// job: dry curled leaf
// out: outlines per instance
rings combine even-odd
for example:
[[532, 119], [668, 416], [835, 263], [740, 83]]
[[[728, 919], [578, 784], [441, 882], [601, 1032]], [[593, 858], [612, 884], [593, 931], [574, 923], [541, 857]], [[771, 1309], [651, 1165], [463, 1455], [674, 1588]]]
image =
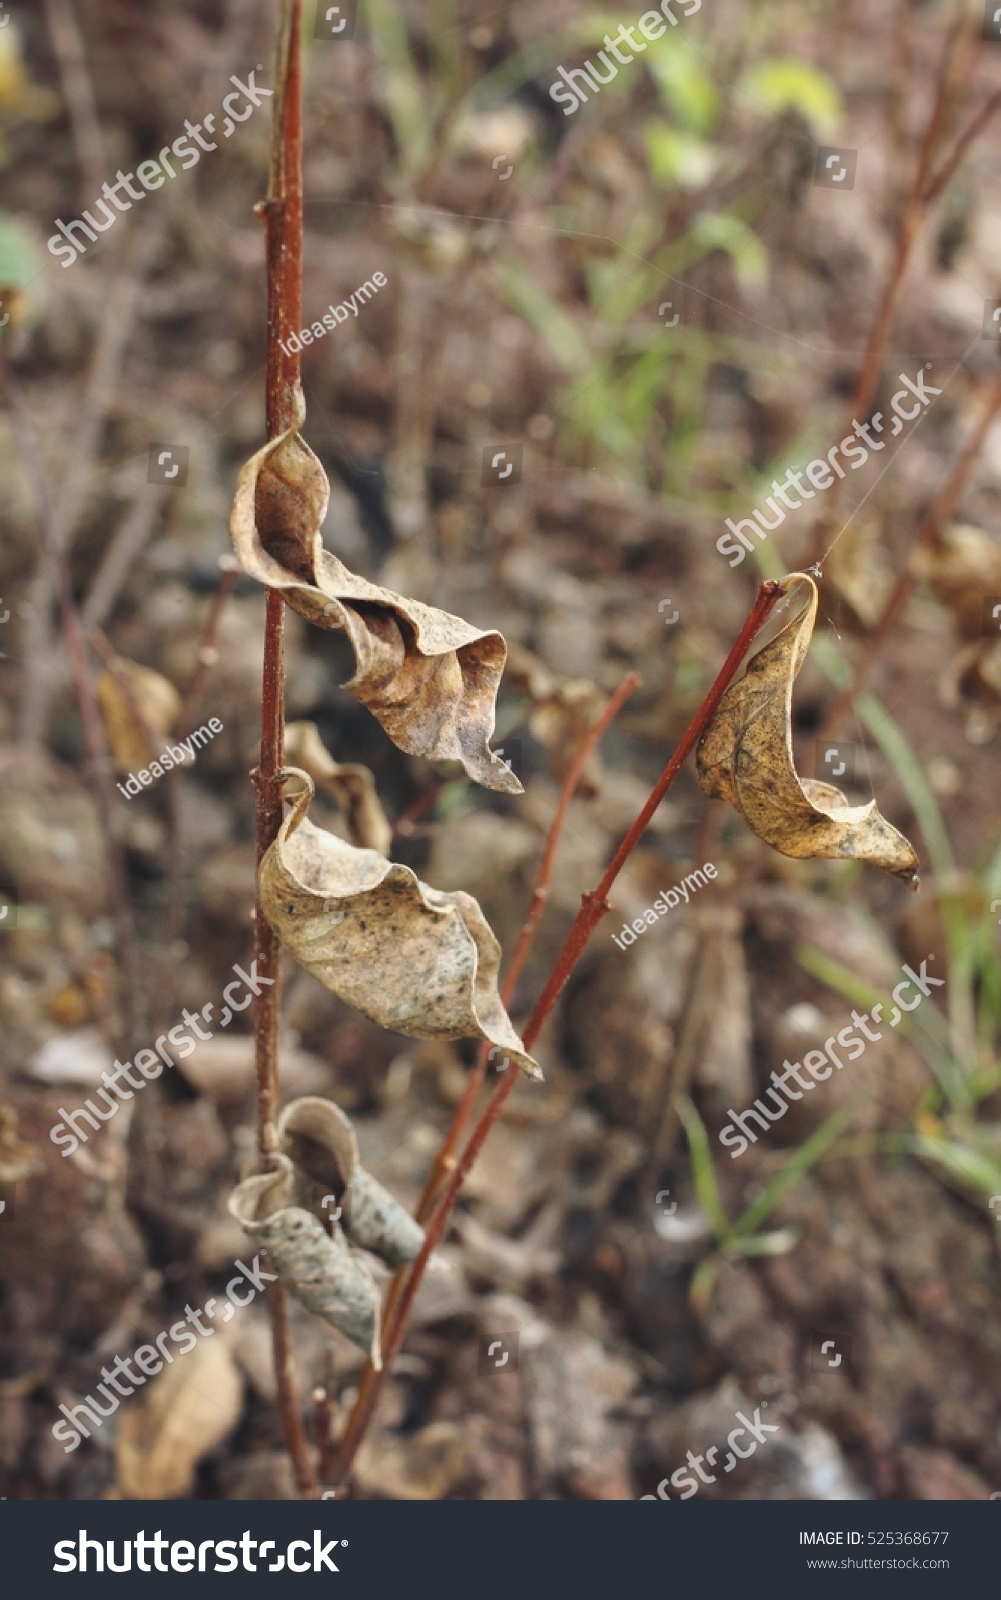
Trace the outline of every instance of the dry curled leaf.
[[280, 591], [291, 608], [320, 628], [345, 631], [356, 655], [356, 673], [344, 687], [368, 707], [400, 750], [434, 759], [459, 759], [468, 774], [487, 788], [521, 793], [521, 784], [505, 766], [491, 760], [488, 740], [494, 728], [496, 695], [506, 658], [506, 643], [499, 632], [478, 630], [456, 616], [396, 594], [351, 573], [339, 559], [323, 548], [321, 530], [329, 499], [329, 485], [322, 464], [298, 433], [306, 417], [301, 392], [297, 392], [296, 426], [261, 448], [241, 469], [230, 523], [235, 551], [245, 572], [267, 586]]
[[173, 684], [160, 674], [121, 657], [119, 665], [131, 689], [131, 696], [110, 670], [102, 673], [97, 682], [96, 691], [107, 735], [117, 770], [126, 773], [145, 767], [153, 753], [149, 735], [155, 739], [169, 735], [181, 710], [181, 698]]
[[441, 892], [422, 883], [408, 866], [390, 862], [373, 850], [360, 850], [311, 824], [306, 816], [315, 790], [307, 773], [291, 770], [308, 786], [296, 799], [261, 864], [258, 885], [261, 904], [270, 925], [294, 958], [340, 998], [387, 1029], [426, 1039], [484, 1038], [514, 1059], [530, 1077], [541, 1078], [541, 1072], [515, 1032], [496, 988], [501, 949], [475, 898], [461, 891]]
[[324, 745], [315, 724], [306, 720], [287, 724], [285, 732], [285, 760], [307, 771], [319, 789], [327, 793], [343, 813], [352, 844], [388, 854], [392, 839], [392, 830], [380, 803], [371, 771], [361, 764], [341, 764], [334, 760]]
[[313, 1213], [294, 1203], [295, 1177], [292, 1161], [280, 1154], [276, 1170], [245, 1178], [231, 1193], [228, 1209], [255, 1243], [265, 1243], [270, 1264], [285, 1287], [310, 1311], [332, 1325], [363, 1350], [377, 1369], [381, 1365], [379, 1299], [375, 1284], [365, 1265], [350, 1249], [341, 1229], [335, 1222], [329, 1234]]
[[778, 852], [794, 858], [851, 858], [877, 865], [917, 887], [918, 858], [908, 840], [881, 816], [874, 801], [853, 807], [840, 790], [824, 782], [799, 778], [794, 766], [791, 732], [792, 686], [804, 661], [813, 630], [817, 607], [817, 587], [810, 576], [795, 573], [782, 581], [785, 593], [794, 581], [805, 581], [810, 589], [805, 610], [752, 658], [743, 677], [726, 691], [698, 746], [697, 765], [700, 786], [708, 796], [727, 800], [744, 818], [754, 833]]
[[124, 1498], [140, 1500], [177, 1499], [191, 1493], [199, 1461], [232, 1431], [241, 1416], [243, 1388], [241, 1376], [225, 1340], [210, 1334], [198, 1341], [193, 1350], [164, 1367], [135, 1402], [121, 1410], [116, 1445], [118, 1485]]
[[334, 1198], [346, 1238], [354, 1245], [370, 1251], [394, 1268], [413, 1263], [424, 1243], [424, 1230], [386, 1188], [361, 1165], [353, 1125], [337, 1104], [320, 1096], [303, 1096], [287, 1104], [278, 1120], [279, 1145], [296, 1167], [298, 1177], [305, 1179], [296, 1198], [323, 1219], [329, 1217], [323, 1202]]

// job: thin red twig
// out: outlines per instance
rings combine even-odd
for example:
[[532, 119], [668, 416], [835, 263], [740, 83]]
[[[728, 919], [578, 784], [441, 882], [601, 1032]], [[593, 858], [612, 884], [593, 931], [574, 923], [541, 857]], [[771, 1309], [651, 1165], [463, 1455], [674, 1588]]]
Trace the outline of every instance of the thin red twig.
[[[565, 776], [555, 813], [548, 832], [533, 898], [501, 987], [501, 996], [506, 1006], [510, 1003], [534, 937], [547, 897], [557, 846], [570, 802], [577, 788], [586, 762], [626, 700], [641, 683], [636, 674], [629, 674], [610, 699], [601, 716], [587, 733]], [[491, 1051], [490, 1043], [483, 1041], [452, 1123], [438, 1152], [416, 1212], [416, 1220], [425, 1222], [444, 1181], [455, 1168], [455, 1154], [483, 1082]], [[383, 1327], [393, 1326], [407, 1279], [407, 1269], [401, 1269], [393, 1275], [382, 1312]], [[377, 1371], [369, 1365], [363, 1374], [354, 1412], [367, 1414], [368, 1402]]]
[[[608, 907], [607, 896], [614, 881], [683, 764], [705, 730], [754, 639], [786, 587], [783, 582], [768, 579], [760, 585], [756, 600], [724, 665], [637, 818], [617, 850], [596, 891], [583, 896], [580, 911], [523, 1034], [526, 1049], [531, 1049], [571, 974], [589, 938]], [[343, 1484], [366, 1432], [384, 1384], [404, 1338], [409, 1315], [429, 1259], [441, 1241], [461, 1188], [519, 1076], [511, 1071], [502, 1078], [489, 1101], [447, 1183], [444, 1194], [428, 1226], [422, 1248], [407, 1278], [391, 1326], [384, 1328], [382, 1341], [383, 1369], [377, 1374], [368, 1370], [339, 1447], [335, 1468], [335, 1481]]]
[[[276, 438], [293, 424], [299, 375], [298, 355], [282, 350], [282, 341], [300, 325], [303, 230], [302, 183], [302, 145], [301, 0], [283, 0], [277, 47], [268, 197], [257, 211], [265, 220], [267, 245], [268, 317], [266, 400], [268, 439]], [[256, 840], [258, 865], [277, 835], [282, 819], [281, 773], [284, 761], [284, 603], [279, 592], [267, 589], [260, 763], [253, 775], [256, 792]], [[258, 896], [255, 915], [255, 959], [258, 970], [272, 980], [255, 1001], [254, 1025], [257, 1098], [258, 1151], [263, 1171], [276, 1164], [279, 1085], [280, 945], [266, 919]], [[280, 1282], [269, 1283], [267, 1299], [271, 1328], [279, 1413], [298, 1488], [307, 1498], [316, 1495], [315, 1471], [297, 1400], [287, 1295]]]

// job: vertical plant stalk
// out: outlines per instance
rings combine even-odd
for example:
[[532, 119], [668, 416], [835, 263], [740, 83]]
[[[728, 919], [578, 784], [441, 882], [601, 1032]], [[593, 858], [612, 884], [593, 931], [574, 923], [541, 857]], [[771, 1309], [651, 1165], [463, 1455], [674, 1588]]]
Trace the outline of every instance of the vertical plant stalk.
[[[300, 373], [297, 353], [286, 355], [280, 344], [301, 324], [301, 284], [303, 233], [302, 151], [301, 0], [282, 0], [277, 41], [268, 197], [256, 210], [266, 226], [268, 320], [266, 387], [267, 438], [273, 440], [293, 425]], [[283, 766], [285, 701], [284, 603], [279, 593], [269, 588], [266, 593], [260, 764], [252, 776], [256, 791], [256, 842], [258, 866], [277, 835], [282, 819], [281, 771]], [[258, 1150], [262, 1172], [277, 1165], [278, 1035], [280, 1008], [280, 945], [268, 923], [258, 896], [255, 913], [255, 959], [259, 972], [273, 981], [256, 999], [254, 1013]], [[271, 1282], [267, 1292], [278, 1403], [283, 1433], [300, 1493], [312, 1497], [315, 1493], [315, 1473], [297, 1399], [287, 1294], [279, 1282]]]
[[[962, 10], [944, 42], [935, 91], [919, 147], [912, 180], [903, 202], [891, 262], [870, 331], [842, 432], [850, 433], [855, 419], [866, 414], [873, 400], [896, 313], [914, 249], [931, 209], [944, 192], [970, 147], [1001, 106], [1001, 93], [993, 92], [959, 135], [935, 172], [933, 165], [951, 108], [957, 103], [964, 87], [958, 80], [973, 42], [973, 27], [969, 17]], [[825, 545], [841, 494], [841, 479], [832, 486], [832, 494], [817, 525], [813, 555], [815, 563], [823, 562]]]
[[[581, 908], [522, 1036], [526, 1049], [531, 1050], [599, 921], [610, 908], [607, 897], [615, 880], [674, 780], [705, 730], [752, 643], [777, 602], [786, 592], [781, 581], [762, 581], [753, 606], [714, 683], [594, 891], [583, 895]], [[465, 1180], [519, 1075], [509, 1070], [494, 1091], [449, 1178], [440, 1203], [427, 1228], [421, 1251], [411, 1268], [392, 1321], [383, 1329], [382, 1344], [383, 1367], [379, 1373], [368, 1367], [338, 1449], [333, 1481], [342, 1486], [370, 1423], [376, 1405], [404, 1337], [411, 1309], [430, 1257], [440, 1242]]]

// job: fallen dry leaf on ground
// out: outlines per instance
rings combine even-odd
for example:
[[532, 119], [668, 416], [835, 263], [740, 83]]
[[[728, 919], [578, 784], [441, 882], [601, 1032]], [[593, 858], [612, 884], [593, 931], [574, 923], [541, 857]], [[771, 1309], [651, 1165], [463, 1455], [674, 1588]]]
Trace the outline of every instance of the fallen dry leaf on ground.
[[172, 683], [159, 673], [122, 658], [119, 666], [132, 689], [135, 705], [111, 671], [103, 672], [97, 682], [96, 691], [108, 740], [117, 770], [126, 773], [145, 767], [154, 753], [149, 737], [166, 738], [181, 712], [181, 697]]
[[373, 850], [360, 850], [308, 822], [307, 814], [315, 792], [312, 780], [305, 772], [289, 769], [308, 786], [296, 799], [261, 864], [258, 889], [269, 924], [295, 959], [340, 998], [387, 1029], [422, 1038], [484, 1037], [518, 1062], [530, 1077], [541, 1078], [541, 1072], [514, 1030], [496, 989], [501, 949], [475, 898], [461, 891], [441, 892], [421, 882], [409, 867], [390, 862]]
[[793, 574], [782, 581], [786, 594], [794, 580], [809, 585], [809, 600], [804, 610], [752, 658], [743, 677], [727, 690], [697, 748], [697, 768], [700, 785], [708, 796], [726, 800], [742, 815], [755, 834], [780, 853], [795, 858], [845, 858], [862, 860], [903, 878], [917, 888], [918, 859], [909, 841], [880, 815], [875, 801], [853, 807], [838, 788], [818, 780], [800, 779], [794, 765], [791, 732], [792, 686], [805, 658], [813, 631], [818, 599], [816, 583], [806, 574]]
[[200, 1459], [230, 1434], [242, 1412], [243, 1385], [241, 1375], [224, 1339], [209, 1335], [200, 1339], [194, 1348], [164, 1367], [134, 1403], [122, 1409], [116, 1444], [117, 1483], [124, 1497], [139, 1500], [178, 1499], [191, 1493]]
[[496, 695], [506, 659], [506, 644], [499, 632], [478, 630], [456, 616], [391, 592], [350, 572], [339, 559], [323, 548], [321, 530], [329, 499], [329, 483], [320, 461], [300, 436], [306, 408], [298, 392], [296, 426], [262, 448], [241, 469], [230, 523], [235, 551], [245, 572], [262, 583], [281, 592], [289, 605], [317, 627], [346, 632], [356, 655], [356, 673], [344, 687], [368, 708], [401, 750], [431, 759], [459, 759], [467, 773], [487, 788], [521, 793], [521, 783], [502, 763], [492, 762], [488, 742], [494, 728]]

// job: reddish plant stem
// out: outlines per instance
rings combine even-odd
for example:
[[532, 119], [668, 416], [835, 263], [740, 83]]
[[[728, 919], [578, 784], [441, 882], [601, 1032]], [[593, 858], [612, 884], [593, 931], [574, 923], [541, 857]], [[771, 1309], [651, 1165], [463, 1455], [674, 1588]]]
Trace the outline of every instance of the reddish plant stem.
[[867, 409], [872, 399], [885, 353], [895, 311], [913, 249], [923, 221], [926, 207], [924, 192], [935, 147], [940, 136], [950, 97], [954, 71], [965, 30], [957, 26], [945, 41], [935, 94], [923, 135], [911, 184], [906, 197], [889, 272], [871, 329], [862, 365], [851, 400], [848, 423]]
[[924, 204], [927, 208], [936, 202], [950, 182], [967, 151], [1001, 106], [1001, 90], [991, 95], [957, 139], [951, 152], [944, 160], [937, 174], [929, 180], [923, 195]]
[[[962, 13], [944, 42], [934, 98], [921, 140], [912, 180], [905, 198], [888, 275], [871, 326], [861, 366], [843, 427], [845, 435], [851, 432], [854, 421], [866, 413], [872, 403], [910, 261], [931, 205], [940, 197], [971, 144], [987, 124], [1001, 102], [1001, 96], [993, 94], [957, 140], [934, 177], [929, 174], [954, 94], [954, 79], [970, 39], [970, 27]], [[842, 489], [838, 478], [816, 527], [813, 562], [820, 563]]]
[[[277, 46], [268, 197], [257, 209], [266, 226], [268, 317], [266, 391], [267, 437], [271, 441], [293, 425], [299, 374], [298, 355], [284, 353], [280, 342], [300, 326], [303, 229], [302, 182], [302, 146], [301, 0], [283, 0]], [[256, 792], [256, 841], [258, 866], [278, 833], [282, 818], [281, 772], [284, 760], [284, 603], [278, 591], [267, 590], [262, 695], [261, 761], [253, 776]], [[275, 1166], [279, 1088], [280, 945], [269, 925], [258, 897], [255, 913], [255, 959], [258, 970], [273, 981], [256, 999], [254, 1015], [258, 1143], [261, 1171]], [[297, 1400], [287, 1295], [280, 1282], [269, 1283], [267, 1294], [279, 1410], [283, 1433], [300, 1492], [311, 1499], [316, 1493], [315, 1471]]]
[[[557, 847], [569, 806], [578, 786], [585, 763], [629, 697], [640, 687], [641, 679], [635, 674], [629, 674], [612, 696], [600, 717], [588, 731], [566, 773], [544, 848], [535, 889], [526, 918], [513, 951], [501, 988], [501, 997], [506, 1007], [510, 1005], [536, 933], [548, 896]], [[437, 1157], [416, 1214], [417, 1220], [424, 1223], [444, 1177], [454, 1166], [454, 1153], [467, 1123], [480, 1087], [483, 1083], [492, 1049], [487, 1041], [483, 1041], [452, 1124]], [[391, 1303], [387, 1300], [385, 1317], [389, 1317]]]
[[530, 1047], [528, 1036], [536, 1016], [548, 1017], [593, 931], [609, 908], [607, 896], [613, 883], [712, 717], [755, 636], [785, 590], [781, 581], [767, 580], [761, 584], [753, 607], [713, 686], [654, 787], [647, 801], [613, 857], [596, 890], [583, 896], [581, 909], [562, 952], [541, 995], [525, 1036], [526, 1047]]
[[[506, 1007], [512, 999], [547, 899], [557, 846], [569, 805], [578, 785], [585, 763], [628, 697], [640, 686], [641, 679], [630, 673], [613, 695], [600, 717], [586, 735], [565, 777], [553, 819], [547, 837], [533, 898], [501, 988], [501, 997]], [[424, 1223], [446, 1178], [455, 1167], [455, 1153], [484, 1080], [492, 1048], [487, 1041], [483, 1041], [451, 1125], [436, 1158], [415, 1214], [418, 1221]], [[407, 1269], [403, 1267], [394, 1274], [383, 1306], [382, 1323], [385, 1328], [393, 1325], [407, 1279]], [[376, 1375], [375, 1368], [367, 1367], [362, 1377], [357, 1405], [365, 1408]]]
[[982, 449], [988, 431], [1001, 410], [1001, 373], [994, 379], [978, 423], [944, 487], [924, 516], [915, 539], [910, 562], [901, 573], [854, 667], [851, 685], [837, 695], [815, 735], [817, 739], [824, 739], [840, 725], [883, 648], [888, 634], [900, 618], [918, 583], [913, 563], [914, 556], [919, 549], [934, 542], [942, 525], [950, 516]]
[[[595, 927], [608, 907], [607, 894], [666, 793], [705, 730], [757, 633], [786, 589], [785, 581], [766, 580], [760, 585], [756, 600], [717, 678], [594, 892], [584, 894], [580, 911], [523, 1034], [525, 1048], [531, 1050]], [[335, 1465], [335, 1482], [343, 1484], [366, 1432], [386, 1379], [404, 1338], [409, 1315], [430, 1256], [441, 1241], [461, 1188], [516, 1082], [518, 1072], [508, 1072], [499, 1082], [450, 1176], [440, 1202], [426, 1230], [423, 1245], [409, 1273], [391, 1323], [383, 1328], [381, 1371], [375, 1374], [369, 1366], [340, 1444]]]
[[332, 1429], [335, 1407], [332, 1397], [332, 1385], [326, 1384], [317, 1387], [313, 1393], [314, 1442], [317, 1453], [317, 1476], [320, 1484], [325, 1482], [329, 1473], [332, 1459]]

